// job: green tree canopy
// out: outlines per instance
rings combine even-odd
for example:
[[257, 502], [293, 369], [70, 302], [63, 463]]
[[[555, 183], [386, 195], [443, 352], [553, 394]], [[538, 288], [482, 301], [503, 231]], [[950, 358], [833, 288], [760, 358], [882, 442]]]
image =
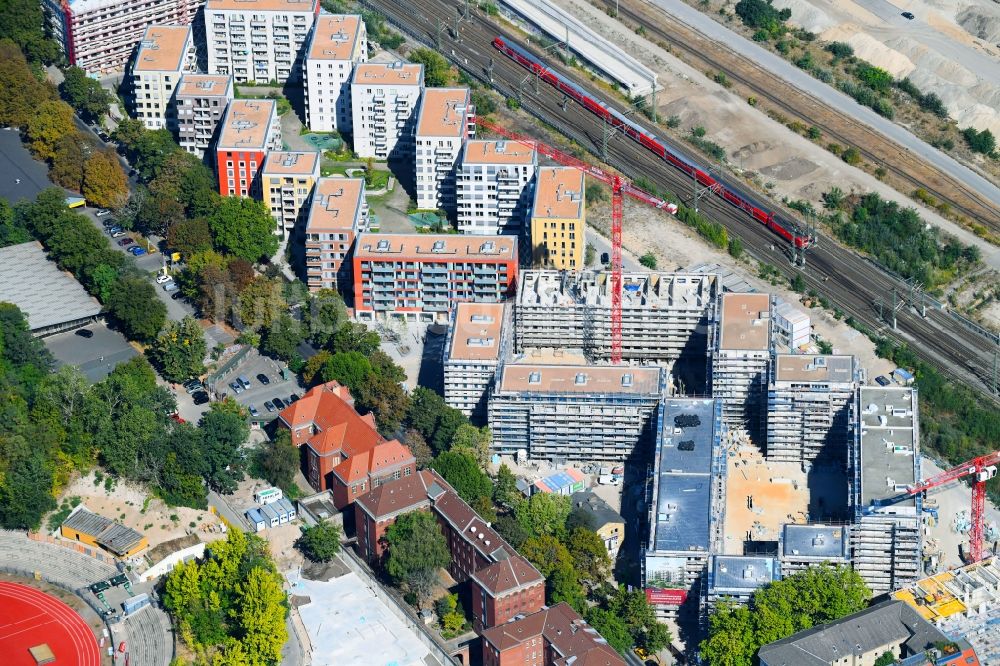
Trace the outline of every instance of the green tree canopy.
[[586, 620], [592, 626], [606, 639], [609, 645], [621, 654], [627, 653], [633, 644], [633, 640], [624, 621], [613, 613], [603, 608], [593, 607], [586, 613]]
[[81, 117], [88, 121], [99, 122], [101, 118], [109, 112], [113, 99], [110, 93], [103, 88], [98, 80], [90, 78], [82, 68], [72, 66], [63, 70], [64, 80], [60, 87], [60, 91], [65, 101], [71, 105]]
[[152, 342], [166, 321], [166, 306], [158, 297], [153, 286], [148, 280], [136, 277], [126, 277], [117, 282], [112, 289], [107, 304], [108, 310], [127, 337], [142, 342]]
[[188, 315], [180, 322], [168, 321], [149, 350], [150, 357], [165, 378], [172, 382], [179, 383], [200, 375], [204, 370], [203, 360], [207, 350], [203, 331], [194, 318]]
[[468, 422], [467, 418], [458, 410], [448, 406], [440, 395], [431, 389], [424, 387], [417, 387], [413, 392], [410, 406], [407, 415], [407, 421], [409, 425], [420, 433], [431, 446], [433, 450], [439, 453], [447, 450], [454, 438], [456, 432], [461, 425]]
[[327, 520], [323, 520], [315, 525], [302, 528], [302, 534], [295, 544], [309, 560], [316, 562], [329, 562], [340, 550], [341, 530], [339, 526]]
[[261, 342], [261, 352], [285, 361], [290, 361], [298, 355], [297, 347], [305, 338], [300, 324], [287, 313], [281, 313], [278, 317], [274, 318], [268, 328], [264, 330]]
[[340, 352], [329, 356], [321, 370], [321, 381], [326, 382], [335, 380], [346, 386], [354, 393], [358, 392], [364, 383], [370, 380], [374, 371], [367, 357], [356, 351]]
[[204, 414], [199, 425], [203, 435], [206, 466], [206, 480], [212, 489], [222, 493], [232, 493], [238, 484], [244, 477], [241, 450], [249, 435], [249, 427], [241, 408], [230, 398], [225, 401], [213, 403], [209, 411]]
[[429, 87], [444, 87], [449, 85], [452, 79], [451, 68], [448, 62], [441, 54], [434, 50], [426, 48], [416, 48], [408, 55], [409, 62], [424, 64], [424, 84]]
[[405, 587], [421, 601], [426, 599], [434, 585], [437, 570], [450, 564], [451, 558], [446, 541], [435, 516], [427, 511], [415, 511], [401, 516], [386, 530], [385, 539], [389, 546], [386, 570], [397, 584]]
[[207, 221], [202, 218], [182, 220], [171, 225], [167, 232], [167, 239], [168, 245], [171, 249], [181, 252], [185, 260], [196, 253], [212, 249], [212, 236]]
[[260, 470], [268, 481], [273, 485], [287, 491], [295, 486], [294, 477], [300, 465], [300, 452], [291, 442], [289, 431], [281, 428], [275, 438], [261, 449], [258, 456]]
[[252, 263], [271, 256], [278, 250], [279, 241], [274, 232], [276, 224], [265, 204], [248, 198], [224, 197], [209, 219], [209, 225], [213, 235], [216, 247], [220, 251], [240, 257]]
[[451, 485], [466, 502], [472, 503], [478, 498], [483, 497], [488, 498], [492, 497], [492, 482], [473, 457], [462, 451], [449, 451], [438, 455], [431, 466]]
[[570, 512], [572, 505], [571, 499], [567, 496], [545, 493], [537, 493], [526, 501], [519, 503], [515, 508], [514, 513], [520, 523], [528, 533], [536, 536], [553, 535], [561, 535], [564, 530], [566, 520]]

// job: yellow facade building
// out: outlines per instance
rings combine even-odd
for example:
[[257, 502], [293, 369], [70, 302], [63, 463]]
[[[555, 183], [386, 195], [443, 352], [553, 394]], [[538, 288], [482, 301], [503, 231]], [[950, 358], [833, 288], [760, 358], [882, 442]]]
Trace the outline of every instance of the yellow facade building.
[[123, 558], [130, 557], [148, 547], [147, 537], [140, 533], [103, 516], [91, 512], [79, 505], [60, 526], [60, 533], [64, 538], [91, 546], [99, 547]]
[[558, 269], [573, 270], [583, 269], [584, 265], [586, 211], [584, 197], [584, 172], [572, 167], [540, 167], [537, 172], [530, 224], [533, 265]]
[[320, 176], [320, 154], [316, 152], [297, 152], [273, 151], [268, 153], [260, 173], [261, 198], [268, 207], [276, 223], [276, 233], [285, 238], [290, 238], [296, 227], [301, 221], [314, 187]]

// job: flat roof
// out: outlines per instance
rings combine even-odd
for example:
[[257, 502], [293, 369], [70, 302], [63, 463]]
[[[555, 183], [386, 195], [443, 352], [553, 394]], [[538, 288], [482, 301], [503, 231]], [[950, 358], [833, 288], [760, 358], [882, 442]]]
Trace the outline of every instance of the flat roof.
[[232, 97], [233, 80], [231, 76], [185, 73], [181, 78], [177, 88], [177, 96], [204, 97]]
[[722, 303], [720, 319], [720, 349], [731, 350], [766, 351], [770, 348], [770, 295], [760, 293], [727, 293], [722, 295]]
[[[707, 309], [713, 304], [716, 293], [717, 276], [708, 274], [655, 272], [625, 273], [622, 277], [622, 309], [644, 308], [661, 310], [671, 308], [686, 309]], [[520, 275], [517, 300], [520, 305], [560, 307], [592, 306], [611, 307], [611, 271], [587, 271], [576, 273], [552, 270], [523, 270]]]
[[470, 91], [466, 88], [425, 88], [422, 94], [416, 129], [416, 136], [449, 137], [459, 137], [464, 136], [470, 104]]
[[390, 63], [360, 63], [355, 66], [351, 82], [355, 85], [370, 85], [423, 86], [423, 65], [419, 64], [397, 61]]
[[315, 232], [351, 230], [358, 232], [359, 213], [364, 199], [364, 180], [347, 178], [321, 178], [315, 183], [306, 224], [306, 232]]
[[544, 393], [606, 394], [657, 395], [660, 391], [662, 369], [658, 367], [637, 367], [625, 366], [508, 364], [503, 367], [498, 390], [509, 392]]
[[223, 128], [216, 148], [222, 150], [242, 150], [266, 148], [269, 131], [272, 118], [276, 118], [276, 101], [267, 99], [234, 99], [229, 104], [222, 122]]
[[739, 593], [749, 593], [769, 583], [780, 579], [779, 567], [776, 559], [772, 557], [725, 555], [714, 555], [710, 565], [713, 583], [708, 593], [724, 594], [728, 591]]
[[655, 462], [655, 489], [656, 513], [652, 518], [650, 551], [708, 552], [711, 540], [711, 501], [713, 450], [718, 445], [720, 434], [717, 426], [718, 402], [712, 399], [690, 398], [666, 398], [662, 407], [662, 427], [657, 439]]
[[313, 151], [296, 152], [286, 151], [270, 151], [266, 157], [261, 171], [262, 175], [307, 175], [318, 174], [320, 159], [320, 153]]
[[807, 354], [802, 355], [784, 354], [777, 354], [775, 362], [775, 380], [780, 381], [845, 383], [850, 383], [855, 377], [856, 360], [854, 356], [844, 355], [829, 355]]
[[40, 243], [31, 242], [0, 248], [0, 302], [10, 302], [17, 306], [25, 316], [31, 329], [36, 330], [97, 316], [101, 313], [101, 306], [70, 273], [59, 270], [56, 263], [48, 259]]
[[261, 11], [288, 12], [306, 12], [317, 13], [319, 0], [206, 0], [206, 10], [229, 11], [241, 11], [252, 13]]
[[192, 31], [189, 25], [178, 26], [174, 25], [149, 25], [140, 41], [133, 68], [134, 71], [179, 71], [183, 68], [185, 57], [192, 43]]
[[335, 60], [344, 61], [351, 60], [357, 47], [363, 24], [360, 15], [354, 14], [320, 14], [315, 21], [308, 49], [307, 58], [314, 60]]
[[462, 158], [462, 164], [504, 164], [527, 165], [536, 163], [536, 152], [533, 148], [517, 141], [499, 140], [468, 140], [465, 145]]
[[462, 302], [456, 306], [448, 360], [495, 361], [499, 358], [500, 340], [504, 319], [504, 303], [482, 303]]
[[582, 171], [574, 167], [559, 167], [543, 166], [537, 171], [531, 217], [538, 219], [556, 218], [561, 219], [582, 219], [585, 211], [584, 197], [585, 177]]
[[465, 236], [453, 234], [402, 234], [366, 233], [359, 236], [355, 252], [358, 257], [389, 260], [430, 259], [437, 261], [454, 261], [480, 259], [517, 261], [517, 238], [513, 236]]
[[841, 526], [831, 526], [819, 524], [785, 524], [782, 529], [781, 548], [782, 557], [795, 559], [808, 558], [814, 558], [822, 560], [842, 560], [847, 558], [848, 538], [847, 527]]
[[[860, 389], [861, 450], [860, 455], [861, 491], [861, 506], [868, 506], [872, 501], [897, 497], [906, 487], [916, 482], [919, 451], [917, 423], [918, 414], [916, 389], [909, 387], [887, 387], [865, 386]], [[889, 509], [900, 507], [915, 507], [915, 498], [909, 498], [903, 501], [894, 503]]]

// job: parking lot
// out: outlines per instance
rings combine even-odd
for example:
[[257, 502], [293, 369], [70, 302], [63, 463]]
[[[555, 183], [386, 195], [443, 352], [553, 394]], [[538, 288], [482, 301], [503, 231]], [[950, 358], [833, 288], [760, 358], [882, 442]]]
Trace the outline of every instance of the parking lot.
[[[246, 358], [214, 385], [210, 387], [220, 399], [225, 395], [231, 396], [240, 404], [248, 408], [252, 406], [258, 411], [261, 417], [275, 417], [280, 409], [267, 410], [265, 404], [275, 398], [279, 398], [286, 403], [292, 394], [302, 396], [304, 390], [294, 373], [288, 372], [288, 379], [282, 379], [282, 371], [287, 366], [252, 350]], [[241, 376], [249, 380], [251, 386], [237, 394], [230, 385]], [[269, 383], [265, 385], [257, 378], [261, 373], [268, 378]]]
[[18, 131], [5, 127], [0, 133], [0, 184], [0, 196], [8, 200], [11, 205], [22, 199], [33, 200], [41, 190], [54, 185], [48, 180], [46, 164], [33, 159], [30, 154], [22, 145]]
[[107, 376], [116, 365], [139, 354], [119, 332], [110, 329], [102, 322], [96, 322], [83, 327], [93, 332], [93, 338], [84, 338], [72, 331], [64, 332], [44, 338], [44, 343], [56, 359], [58, 365], [70, 365], [78, 367], [90, 382], [97, 382]]

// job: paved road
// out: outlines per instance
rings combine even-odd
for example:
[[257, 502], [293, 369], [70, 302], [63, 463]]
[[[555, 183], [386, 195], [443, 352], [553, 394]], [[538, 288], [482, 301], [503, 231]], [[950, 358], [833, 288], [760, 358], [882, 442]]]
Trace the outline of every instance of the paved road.
[[1000, 189], [975, 172], [916, 137], [903, 127], [883, 118], [842, 93], [812, 77], [780, 57], [730, 30], [696, 9], [676, 0], [649, 0], [675, 19], [688, 25], [713, 40], [728, 45], [784, 80], [828, 105], [850, 112], [853, 116], [938, 168], [959, 178], [969, 187], [979, 193], [1000, 208]]
[[0, 131], [0, 196], [8, 200], [12, 205], [20, 199], [34, 200], [39, 192], [54, 185], [48, 180], [46, 165], [34, 159], [21, 143], [19, 131], [5, 128]]

